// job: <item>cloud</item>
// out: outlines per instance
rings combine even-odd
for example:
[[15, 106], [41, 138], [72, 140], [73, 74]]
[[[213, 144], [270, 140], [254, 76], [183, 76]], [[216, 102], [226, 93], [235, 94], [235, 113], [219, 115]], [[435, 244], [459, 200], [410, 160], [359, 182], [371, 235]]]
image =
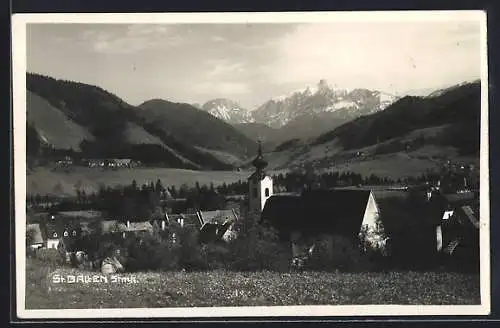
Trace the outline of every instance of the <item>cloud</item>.
[[243, 82], [238, 82], [226, 81], [214, 82], [208, 81], [197, 84], [193, 89], [193, 92], [200, 95], [207, 96], [210, 98], [214, 98], [214, 95], [219, 95], [216, 97], [231, 97], [238, 96], [246, 94], [250, 92], [250, 88], [248, 84]]
[[210, 38], [210, 39], [215, 42], [223, 42], [227, 40], [223, 37], [216, 35], [215, 35]]
[[211, 67], [207, 73], [207, 78], [216, 78], [236, 76], [240, 75], [246, 71], [245, 63], [239, 62], [232, 62], [226, 59], [216, 59], [207, 61], [207, 66]]
[[185, 40], [177, 34], [172, 26], [148, 24], [142, 24], [140, 25], [127, 25], [109, 26], [109, 29], [97, 28], [84, 31], [81, 34], [79, 40], [86, 44], [90, 44], [92, 50], [99, 53], [110, 54], [130, 54], [148, 50], [161, 49], [167, 46], [177, 46], [182, 45]]
[[442, 23], [340, 23], [301, 25], [281, 39], [277, 45], [279, 54], [278, 59], [274, 62], [262, 67], [261, 71], [267, 71], [269, 79], [278, 84], [295, 83], [313, 83], [321, 78], [325, 78], [338, 85], [348, 87], [369, 87], [390, 90], [394, 84], [404, 88], [410, 88], [457, 79], [464, 79], [470, 76], [479, 76], [480, 65], [479, 48], [479, 24]]

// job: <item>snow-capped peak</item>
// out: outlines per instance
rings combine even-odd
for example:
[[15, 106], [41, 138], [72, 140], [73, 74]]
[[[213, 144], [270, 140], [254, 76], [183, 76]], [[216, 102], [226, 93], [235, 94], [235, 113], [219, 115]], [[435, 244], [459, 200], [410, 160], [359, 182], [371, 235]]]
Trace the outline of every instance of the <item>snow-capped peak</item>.
[[214, 99], [207, 102], [202, 106], [202, 110], [206, 111], [212, 115], [227, 122], [232, 124], [253, 122], [252, 116], [247, 110], [243, 108], [236, 102], [228, 99], [218, 98], [219, 99]]
[[353, 116], [368, 114], [385, 108], [395, 101], [396, 97], [386, 93], [364, 89], [357, 89], [349, 90], [344, 88], [332, 87], [325, 79], [321, 79], [318, 83], [306, 85], [302, 89], [293, 91], [289, 94], [273, 98], [253, 111], [252, 114], [256, 122], [266, 124], [278, 128], [300, 116], [306, 114], [316, 115], [317, 114], [342, 110], [344, 114], [348, 111], [354, 111]]

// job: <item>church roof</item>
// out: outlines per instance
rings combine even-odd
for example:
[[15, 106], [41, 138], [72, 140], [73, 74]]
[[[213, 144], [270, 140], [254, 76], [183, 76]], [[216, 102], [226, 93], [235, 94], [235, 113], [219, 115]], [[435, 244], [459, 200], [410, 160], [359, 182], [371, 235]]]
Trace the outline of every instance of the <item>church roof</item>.
[[287, 229], [296, 229], [302, 231], [314, 233], [337, 233], [347, 235], [356, 235], [360, 229], [371, 191], [367, 190], [313, 190], [305, 192], [301, 196], [287, 195], [273, 195], [267, 200], [262, 213], [262, 220], [268, 221], [275, 225], [278, 230]]
[[252, 161], [252, 165], [257, 168], [258, 171], [264, 169], [268, 164], [264, 159], [263, 157], [261, 143], [259, 139], [258, 150], [258, 154], [256, 158]]

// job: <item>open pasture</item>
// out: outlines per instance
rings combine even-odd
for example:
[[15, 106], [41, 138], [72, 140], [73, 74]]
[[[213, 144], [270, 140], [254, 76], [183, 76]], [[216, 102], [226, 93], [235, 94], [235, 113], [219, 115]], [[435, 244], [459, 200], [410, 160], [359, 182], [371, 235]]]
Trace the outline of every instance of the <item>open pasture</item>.
[[107, 186], [128, 185], [135, 179], [139, 186], [144, 183], [156, 182], [159, 178], [164, 186], [170, 186], [174, 185], [178, 187], [184, 184], [192, 187], [198, 181], [201, 185], [213, 183], [216, 186], [225, 183], [229, 184], [240, 180], [245, 181], [251, 173], [243, 171], [238, 172], [234, 171], [201, 171], [167, 168], [142, 168], [111, 170], [105, 170], [81, 167], [74, 167], [65, 171], [62, 169], [55, 171], [45, 168], [37, 168], [27, 176], [27, 192], [34, 194], [76, 195], [76, 185], [88, 193], [98, 190], [100, 184]]

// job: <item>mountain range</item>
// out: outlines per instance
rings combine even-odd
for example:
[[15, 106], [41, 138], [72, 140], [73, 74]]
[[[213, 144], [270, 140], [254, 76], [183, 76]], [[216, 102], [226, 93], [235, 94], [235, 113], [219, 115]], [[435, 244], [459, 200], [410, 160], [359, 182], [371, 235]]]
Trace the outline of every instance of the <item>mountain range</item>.
[[[138, 106], [133, 106], [100, 87], [27, 73], [27, 154], [32, 157], [39, 157], [42, 149], [68, 150], [85, 157], [126, 157], [140, 160], [147, 165], [205, 170], [209, 169], [224, 170], [249, 164], [257, 149], [256, 139], [261, 139], [270, 162], [270, 168], [288, 168], [311, 163], [318, 167], [328, 168], [341, 161], [359, 161], [391, 154], [404, 154], [410, 156], [431, 146], [435, 148], [433, 157], [452, 149], [456, 156], [478, 157], [479, 146], [480, 83], [476, 81], [436, 90], [425, 96], [407, 96], [400, 98], [377, 91], [362, 89], [347, 90], [331, 88], [325, 80], [321, 80], [315, 88], [309, 88], [270, 100], [252, 111], [242, 108], [237, 102], [225, 99], [215, 99], [202, 105], [172, 102], [162, 99], [148, 100]], [[365, 157], [357, 158], [356, 153], [363, 153]]]
[[[348, 163], [361, 166], [365, 163], [371, 163], [366, 169], [376, 169], [375, 162], [380, 161], [386, 170], [391, 170], [395, 154], [404, 169], [413, 166], [422, 161], [433, 165], [446, 158], [463, 159], [479, 159], [481, 97], [481, 85], [478, 80], [468, 83], [462, 83], [455, 86], [435, 91], [424, 97], [406, 96], [393, 103], [384, 110], [352, 120], [304, 143], [290, 141], [281, 145], [273, 152], [267, 153], [273, 168], [282, 168], [299, 167], [308, 163], [317, 168], [330, 168], [339, 163]], [[392, 164], [381, 160], [391, 157]]]
[[[364, 89], [355, 89], [349, 91], [345, 89], [334, 89], [323, 78], [314, 88], [307, 87], [303, 90], [296, 91], [284, 96], [276, 97], [267, 101], [260, 106], [252, 110], [245, 109], [236, 102], [228, 99], [214, 99], [204, 104], [201, 108], [216, 117], [236, 126], [252, 139], [261, 138], [265, 142], [275, 145], [294, 138], [305, 139], [317, 136], [350, 120], [382, 110], [395, 101], [397, 97], [383, 92]], [[265, 129], [264, 125], [272, 129]]]

